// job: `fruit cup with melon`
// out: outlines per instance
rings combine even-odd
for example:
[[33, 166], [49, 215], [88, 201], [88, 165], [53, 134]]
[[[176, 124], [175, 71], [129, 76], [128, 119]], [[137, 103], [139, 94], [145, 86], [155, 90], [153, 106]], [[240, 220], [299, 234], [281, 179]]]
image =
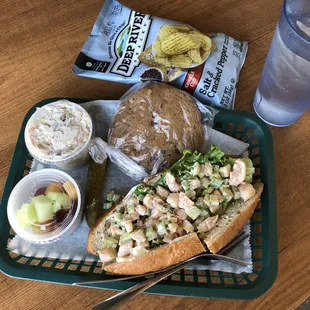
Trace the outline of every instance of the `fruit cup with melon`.
[[34, 197], [31, 199], [30, 203], [25, 203], [17, 212], [17, 218], [21, 227], [26, 228], [32, 227], [33, 231], [39, 233], [52, 230], [58, 226], [56, 225], [60, 223], [65, 219], [74, 203], [77, 198], [77, 193], [72, 183], [68, 182], [63, 183], [57, 182], [52, 182], [46, 187], [39, 188], [36, 192]]
[[[8, 204], [8, 215], [11, 226], [21, 237], [29, 241], [41, 243], [56, 241], [63, 231], [67, 231], [74, 221], [78, 225], [82, 217], [81, 202], [81, 195], [78, 187], [75, 181], [65, 173], [61, 171], [53, 169], [46, 169], [32, 173], [27, 176], [19, 182], [12, 192]], [[33, 175], [39, 173], [44, 176], [44, 180], [35, 179]], [[54, 173], [52, 177], [48, 178], [48, 173]], [[27, 182], [28, 177], [34, 180]], [[28, 198], [21, 198], [22, 195]], [[20, 203], [20, 207], [16, 206]], [[15, 210], [12, 210], [13, 206]]]

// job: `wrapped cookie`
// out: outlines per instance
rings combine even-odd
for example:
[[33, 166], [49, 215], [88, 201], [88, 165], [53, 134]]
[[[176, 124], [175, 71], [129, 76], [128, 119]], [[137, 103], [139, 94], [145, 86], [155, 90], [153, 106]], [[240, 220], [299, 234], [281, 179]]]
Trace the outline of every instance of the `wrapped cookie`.
[[147, 82], [138, 84], [131, 88], [122, 98], [109, 130], [108, 137], [108, 143], [98, 142], [98, 146], [103, 149], [114, 163], [129, 176], [137, 180], [164, 170], [168, 168], [181, 157], [184, 149], [203, 151], [206, 144], [209, 139], [209, 130], [212, 125], [213, 119], [216, 112], [213, 108], [207, 107], [203, 105], [187, 93], [166, 84], [158, 82]]

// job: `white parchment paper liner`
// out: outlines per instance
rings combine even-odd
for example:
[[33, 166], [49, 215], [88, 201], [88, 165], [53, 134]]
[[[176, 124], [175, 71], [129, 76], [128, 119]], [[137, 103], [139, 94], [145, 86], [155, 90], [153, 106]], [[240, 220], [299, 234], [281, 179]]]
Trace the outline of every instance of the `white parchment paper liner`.
[[[86, 246], [89, 229], [84, 218], [83, 219], [81, 225], [72, 235], [64, 237], [59, 241], [54, 243], [41, 245], [29, 243], [18, 236], [14, 237], [8, 246], [8, 250], [20, 255], [39, 258], [46, 257], [57, 259], [66, 259], [90, 261], [97, 261], [98, 258], [87, 253]], [[114, 112], [120, 101], [95, 100], [81, 105], [90, 113], [95, 125], [96, 131], [96, 136], [106, 139], [109, 125], [113, 118]], [[245, 272], [252, 273], [252, 268], [250, 238], [247, 238], [229, 253], [229, 256], [243, 260], [251, 264], [246, 267], [238, 266], [224, 262], [217, 261], [213, 261], [207, 266], [194, 265], [191, 269], [210, 270], [238, 273]], [[102, 196], [106, 198], [106, 194], [113, 189], [122, 195], [124, 195], [137, 183], [125, 175], [110, 162], [107, 166], [105, 183]], [[232, 155], [238, 155], [244, 153], [249, 145], [233, 138], [218, 131], [212, 129], [211, 133], [210, 142], [217, 145], [226, 153]], [[87, 174], [88, 166], [72, 171], [67, 171], [79, 184], [85, 194], [87, 181]], [[35, 160], [33, 160], [31, 172], [50, 167]], [[250, 233], [250, 226], [249, 223], [244, 227], [245, 232]]]

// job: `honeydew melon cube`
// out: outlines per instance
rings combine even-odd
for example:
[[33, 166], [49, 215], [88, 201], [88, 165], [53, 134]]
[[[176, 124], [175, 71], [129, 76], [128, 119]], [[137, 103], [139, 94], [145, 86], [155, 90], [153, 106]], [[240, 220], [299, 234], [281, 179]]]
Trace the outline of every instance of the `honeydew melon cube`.
[[37, 222], [38, 220], [33, 204], [23, 204], [21, 208], [17, 212], [17, 219], [19, 223], [22, 228], [29, 228], [32, 224]]
[[53, 218], [54, 211], [52, 199], [51, 201], [47, 196], [43, 195], [40, 195], [32, 198], [32, 203], [34, 206], [35, 212], [36, 210], [37, 219], [39, 223], [43, 223]]
[[[71, 206], [71, 201], [69, 197], [66, 193], [54, 192], [48, 192], [46, 195], [46, 197], [50, 199], [54, 204], [58, 204], [62, 206], [64, 208], [70, 208]], [[56, 209], [55, 213], [57, 211]]]

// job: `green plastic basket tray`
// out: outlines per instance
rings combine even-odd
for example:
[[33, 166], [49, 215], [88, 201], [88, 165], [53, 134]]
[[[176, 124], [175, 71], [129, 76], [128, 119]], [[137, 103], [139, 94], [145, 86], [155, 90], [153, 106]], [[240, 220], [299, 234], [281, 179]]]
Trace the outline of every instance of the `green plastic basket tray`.
[[[254, 267], [252, 274], [244, 273], [238, 274], [213, 271], [206, 271], [184, 270], [171, 276], [151, 288], [146, 292], [157, 294], [228, 299], [254, 299], [265, 293], [272, 285], [275, 280], [277, 272], [277, 230], [276, 195], [273, 145], [271, 133], [266, 125], [254, 115], [247, 112], [223, 110], [215, 117], [214, 128], [250, 144], [249, 155], [256, 168], [255, 179], [259, 179], [266, 185], [263, 192], [261, 205], [256, 209], [251, 221], [251, 242]], [[109, 277], [100, 269], [100, 263], [94, 262], [44, 258], [27, 257], [8, 251], [7, 246], [14, 235], [7, 218], [6, 208], [10, 193], [19, 180], [29, 172], [32, 159], [26, 148], [23, 135], [26, 123], [37, 107], [54, 101], [61, 98], [51, 98], [40, 102], [31, 109], [27, 114], [22, 125], [1, 201], [0, 216], [0, 271], [11, 277], [65, 284], [71, 284], [75, 282], [88, 281]], [[87, 287], [118, 290], [126, 289], [142, 280], [134, 281], [125, 281], [102, 284], [87, 285]], [[90, 101], [85, 99], [67, 98], [72, 101], [79, 103]]]

